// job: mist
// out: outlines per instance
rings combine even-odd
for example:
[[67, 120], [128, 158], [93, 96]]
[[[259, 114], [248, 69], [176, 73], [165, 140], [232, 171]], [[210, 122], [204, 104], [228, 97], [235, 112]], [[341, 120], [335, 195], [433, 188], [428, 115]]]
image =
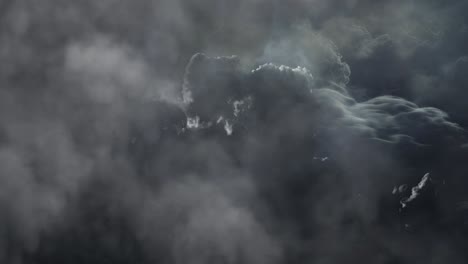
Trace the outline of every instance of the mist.
[[332, 1], [224, 0], [45, 1], [3, 0], [0, 6], [0, 262], [15, 264], [76, 263], [258, 264], [307, 263], [327, 264], [350, 263], [394, 264], [415, 263], [467, 263], [468, 257], [467, 200], [468, 121], [466, 100], [468, 49], [467, 2], [462, 0], [439, 1], [395, 0], [380, 2], [361, 0]]

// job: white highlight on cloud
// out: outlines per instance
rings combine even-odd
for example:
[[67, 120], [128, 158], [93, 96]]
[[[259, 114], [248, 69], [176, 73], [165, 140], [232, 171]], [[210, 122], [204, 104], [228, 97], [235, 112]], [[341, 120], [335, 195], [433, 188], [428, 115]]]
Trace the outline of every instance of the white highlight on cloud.
[[230, 124], [228, 120], [225, 120], [225, 123], [224, 128], [228, 136], [232, 135], [233, 131], [232, 124]]
[[309, 70], [305, 67], [301, 67], [299, 66], [295, 67], [295, 68], [284, 65], [277, 65], [273, 63], [266, 63], [259, 66], [255, 69], [250, 72], [254, 73], [265, 68], [269, 68], [276, 69], [282, 72], [289, 72], [298, 73], [300, 74], [307, 75], [312, 78], [313, 77]]
[[194, 118], [190, 117], [187, 117], [187, 121], [186, 126], [188, 129], [196, 129], [200, 127], [200, 118], [197, 116], [193, 117]]
[[426, 173], [422, 178], [418, 185], [413, 187], [411, 191], [411, 195], [407, 198], [404, 199], [400, 202], [402, 206], [402, 208], [405, 208], [407, 204], [417, 198], [421, 189], [424, 188], [427, 183], [427, 182], [429, 179], [429, 173]]

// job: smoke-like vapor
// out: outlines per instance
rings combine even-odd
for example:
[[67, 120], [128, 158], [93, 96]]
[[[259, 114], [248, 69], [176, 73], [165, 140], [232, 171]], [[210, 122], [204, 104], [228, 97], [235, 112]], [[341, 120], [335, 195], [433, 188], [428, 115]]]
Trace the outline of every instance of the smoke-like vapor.
[[45, 0], [40, 2], [0, 1], [0, 209], [0, 263], [22, 264], [63, 263], [249, 263], [464, 263], [468, 262], [466, 217], [468, 154], [466, 100], [467, 36], [466, 1], [389, 1], [251, 0], [229, 1], [200, 0], [72, 1]]

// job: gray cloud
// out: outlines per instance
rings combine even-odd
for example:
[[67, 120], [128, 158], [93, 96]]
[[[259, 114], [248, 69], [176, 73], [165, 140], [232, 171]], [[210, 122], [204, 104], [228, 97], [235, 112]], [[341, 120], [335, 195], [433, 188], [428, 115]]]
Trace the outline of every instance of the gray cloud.
[[[48, 0], [35, 3], [19, 0], [0, 3], [0, 171], [0, 261], [7, 263], [277, 263], [391, 263], [466, 262], [464, 212], [457, 205], [466, 200], [466, 122], [464, 101], [466, 41], [465, 1], [389, 1], [382, 3], [364, 0], [340, 1], [289, 1], [245, 0], [237, 1], [189, 0], [85, 1], [77, 2]], [[404, 209], [399, 202], [410, 195], [406, 189], [392, 195], [393, 186], [416, 186], [424, 173], [431, 171], [431, 180]]]

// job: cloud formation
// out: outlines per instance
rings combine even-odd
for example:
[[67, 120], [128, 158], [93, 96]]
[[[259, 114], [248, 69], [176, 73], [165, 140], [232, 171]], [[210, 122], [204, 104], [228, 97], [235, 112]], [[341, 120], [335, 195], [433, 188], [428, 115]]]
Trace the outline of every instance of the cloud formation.
[[0, 3], [0, 183], [0, 262], [9, 263], [343, 263], [466, 263], [466, 210], [458, 205], [466, 203], [467, 120], [465, 112], [466, 24], [465, 1], [375, 1], [257, 0], [223, 1], [206, 0], [66, 1], [47, 0], [35, 3], [19, 0]]

